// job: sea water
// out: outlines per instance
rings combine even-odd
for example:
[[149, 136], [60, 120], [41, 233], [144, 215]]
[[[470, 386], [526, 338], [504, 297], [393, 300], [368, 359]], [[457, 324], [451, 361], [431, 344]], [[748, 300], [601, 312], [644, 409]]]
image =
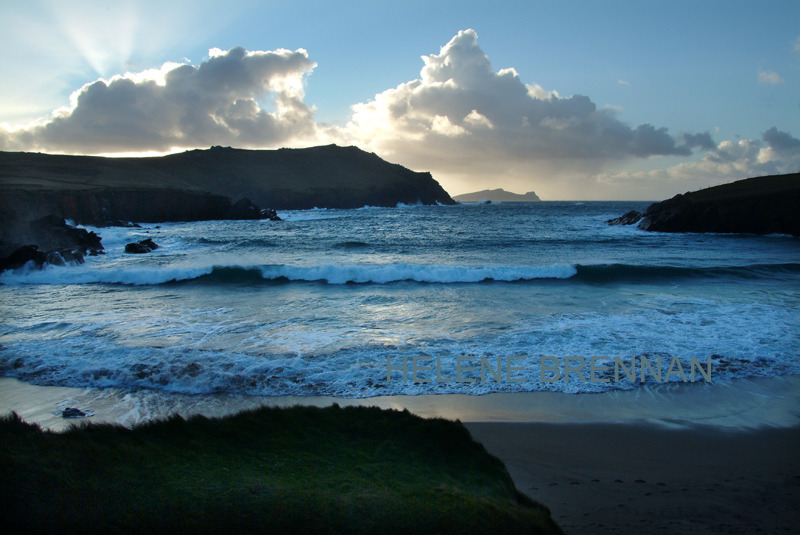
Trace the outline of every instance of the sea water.
[[[10, 271], [0, 275], [0, 374], [35, 384], [205, 394], [362, 397], [423, 394], [558, 391], [579, 394], [692, 381], [732, 382], [746, 378], [800, 374], [800, 241], [789, 236], [651, 233], [629, 226], [609, 226], [604, 221], [648, 203], [624, 202], [539, 202], [329, 210], [279, 211], [283, 221], [221, 221], [145, 224], [140, 228], [95, 228], [107, 252], [82, 264]], [[124, 254], [125, 243], [151, 238], [161, 247], [146, 255]], [[633, 379], [625, 371], [637, 365]]]

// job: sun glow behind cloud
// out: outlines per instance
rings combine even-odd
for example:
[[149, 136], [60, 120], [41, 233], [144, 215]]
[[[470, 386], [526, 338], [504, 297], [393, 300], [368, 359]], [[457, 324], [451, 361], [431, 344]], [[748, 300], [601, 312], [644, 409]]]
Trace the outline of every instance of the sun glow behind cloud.
[[[240, 26], [225, 39], [211, 39], [215, 27], [247, 9], [248, 2], [236, 2], [222, 9], [213, 4], [141, 0], [119, 4], [74, 1], [69, 3], [46, 2], [51, 31], [30, 39], [29, 49], [52, 55], [52, 62], [71, 74], [58, 80], [63, 96], [44, 113], [25, 112], [25, 105], [5, 109], [0, 97], [0, 117], [7, 122], [0, 130], [0, 149], [138, 155], [154, 155], [219, 144], [259, 149], [332, 143], [353, 144], [417, 170], [429, 170], [452, 194], [498, 186], [525, 191], [533, 189], [546, 198], [659, 198], [668, 181], [670, 191], [691, 189], [694, 176], [734, 178], [728, 174], [763, 174], [791, 168], [798, 160], [792, 132], [775, 130], [766, 122], [760, 131], [728, 141], [716, 139], [723, 135], [712, 128], [725, 120], [698, 121], [699, 130], [678, 129], [657, 105], [631, 115], [631, 99], [655, 89], [645, 71], [619, 69], [607, 78], [577, 85], [561, 82], [566, 69], [554, 77], [545, 67], [557, 51], [507, 44], [500, 68], [493, 67], [487, 51], [497, 49], [498, 32], [485, 39], [487, 53], [477, 43], [477, 32], [439, 33], [441, 48], [410, 49], [411, 58], [423, 57], [417, 69], [362, 97], [330, 125], [315, 120], [316, 105], [307, 95], [320, 95], [316, 82], [331, 79], [313, 75], [318, 57], [326, 75], [338, 67], [319, 45], [305, 39], [274, 39], [270, 50], [237, 48]], [[359, 48], [350, 40], [353, 56], [340, 58], [360, 85], [374, 74], [365, 58], [377, 56], [390, 71], [397, 58], [373, 42], [369, 50]], [[794, 77], [784, 63], [769, 61], [780, 73], [751, 65], [746, 74], [753, 86], [772, 96], [791, 87]], [[271, 64], [267, 75], [250, 79], [246, 65], [291, 57], [296, 63], [284, 71]], [[785, 45], [793, 56], [795, 34]], [[692, 96], [682, 95], [681, 106], [692, 103]], [[267, 33], [254, 42], [270, 39]]]
[[118, 71], [120, 65], [130, 60], [134, 51], [135, 37], [138, 32], [139, 16], [136, 4], [127, 2], [110, 2], [99, 5], [94, 10], [76, 9], [74, 3], [54, 0], [49, 3], [49, 10], [56, 22], [56, 26], [67, 38], [72, 47], [98, 76], [108, 76]]

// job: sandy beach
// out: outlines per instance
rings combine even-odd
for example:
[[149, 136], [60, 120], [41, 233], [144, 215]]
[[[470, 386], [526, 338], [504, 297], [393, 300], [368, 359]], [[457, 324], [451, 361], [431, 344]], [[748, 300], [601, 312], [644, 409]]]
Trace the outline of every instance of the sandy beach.
[[[423, 416], [460, 419], [489, 452], [503, 461], [520, 491], [550, 507], [554, 518], [568, 534], [615, 533], [795, 533], [800, 520], [800, 415], [800, 377], [788, 376], [682, 388], [663, 387], [585, 396], [546, 392], [469, 396], [396, 396], [360, 399], [170, 395], [163, 392], [33, 386], [11, 378], [0, 378], [0, 414], [15, 411], [27, 420], [56, 431], [84, 421], [130, 424], [174, 414], [220, 416], [263, 405], [367, 405], [407, 410]], [[90, 418], [65, 421], [57, 412], [69, 406], [90, 412]]]
[[667, 429], [646, 424], [567, 424], [467, 423], [468, 430], [493, 454], [502, 459], [519, 489], [549, 507], [555, 521], [569, 534], [632, 533], [796, 533], [800, 520], [800, 427], [735, 431], [702, 426], [680, 429]]

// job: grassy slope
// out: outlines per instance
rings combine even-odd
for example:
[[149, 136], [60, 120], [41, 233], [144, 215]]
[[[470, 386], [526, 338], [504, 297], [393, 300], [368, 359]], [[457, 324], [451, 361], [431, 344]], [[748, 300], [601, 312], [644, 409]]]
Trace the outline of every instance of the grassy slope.
[[460, 423], [443, 420], [426, 420], [404, 412], [365, 408], [328, 408], [296, 407], [289, 409], [266, 408], [217, 420], [195, 417], [188, 421], [178, 418], [147, 424], [131, 430], [115, 426], [90, 425], [60, 434], [42, 431], [13, 415], [0, 420], [0, 508], [4, 524], [25, 531], [119, 533], [226, 533], [465, 533], [560, 533], [546, 509], [517, 492], [502, 462], [488, 454]]
[[744, 179], [733, 182], [686, 193], [687, 197], [695, 201], [718, 201], [757, 197], [763, 195], [773, 195], [797, 191], [800, 187], [800, 173], [790, 173], [790, 174], [756, 177]]

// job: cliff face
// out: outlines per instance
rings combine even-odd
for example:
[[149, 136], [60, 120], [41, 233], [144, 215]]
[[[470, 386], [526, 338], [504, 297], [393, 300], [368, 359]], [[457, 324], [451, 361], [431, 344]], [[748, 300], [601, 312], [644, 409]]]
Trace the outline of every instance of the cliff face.
[[703, 232], [767, 234], [776, 233], [800, 236], [800, 173], [751, 178], [676, 196], [670, 199], [650, 205], [643, 214], [627, 214], [609, 222], [613, 224], [633, 224], [638, 222], [639, 229], [666, 232]]
[[118, 189], [100, 190], [71, 190], [15, 191], [3, 192], [2, 205], [4, 220], [37, 219], [46, 215], [53, 215], [72, 220], [79, 224], [100, 225], [114, 221], [156, 222], [225, 219], [232, 206], [230, 200], [224, 196], [181, 190], [147, 189], [132, 190]]
[[[25, 249], [27, 257], [42, 263], [45, 254], [57, 251], [79, 256], [103, 248], [80, 245], [77, 253], [73, 254], [74, 244], [64, 237], [63, 218], [77, 223], [98, 226], [130, 221], [149, 222], [278, 218], [273, 211], [259, 209], [258, 205], [270, 209], [351, 208], [367, 205], [394, 206], [400, 203], [455, 204], [451, 198], [429, 173], [417, 173], [354, 147], [331, 146], [304, 149], [244, 150], [217, 147], [154, 158], [113, 158], [0, 152], [0, 258], [24, 246], [37, 245], [48, 250]], [[32, 223], [46, 216], [52, 224], [44, 227]]]
[[[113, 158], [49, 155], [25, 153], [0, 153], [0, 192], [21, 191], [31, 194], [25, 199], [42, 199], [32, 203], [49, 203], [52, 194], [63, 197], [64, 203], [77, 202], [75, 209], [82, 213], [98, 209], [88, 203], [100, 201], [114, 208], [116, 219], [145, 220], [207, 219], [196, 215], [208, 212], [208, 205], [220, 202], [203, 195], [227, 197], [232, 201], [246, 198], [258, 205], [277, 209], [334, 208], [352, 208], [366, 205], [393, 206], [398, 203], [449, 204], [455, 203], [429, 173], [417, 173], [354, 147], [330, 146], [303, 149], [247, 150], [215, 147], [208, 150], [197, 150], [156, 158]], [[110, 190], [121, 192], [112, 198], [89, 195], [65, 196], [63, 191]], [[163, 204], [163, 211], [157, 206], [151, 208], [135, 194], [144, 190], [155, 204]], [[1, 209], [13, 209], [13, 203], [3, 202]], [[75, 218], [74, 214], [63, 212], [66, 217]]]

